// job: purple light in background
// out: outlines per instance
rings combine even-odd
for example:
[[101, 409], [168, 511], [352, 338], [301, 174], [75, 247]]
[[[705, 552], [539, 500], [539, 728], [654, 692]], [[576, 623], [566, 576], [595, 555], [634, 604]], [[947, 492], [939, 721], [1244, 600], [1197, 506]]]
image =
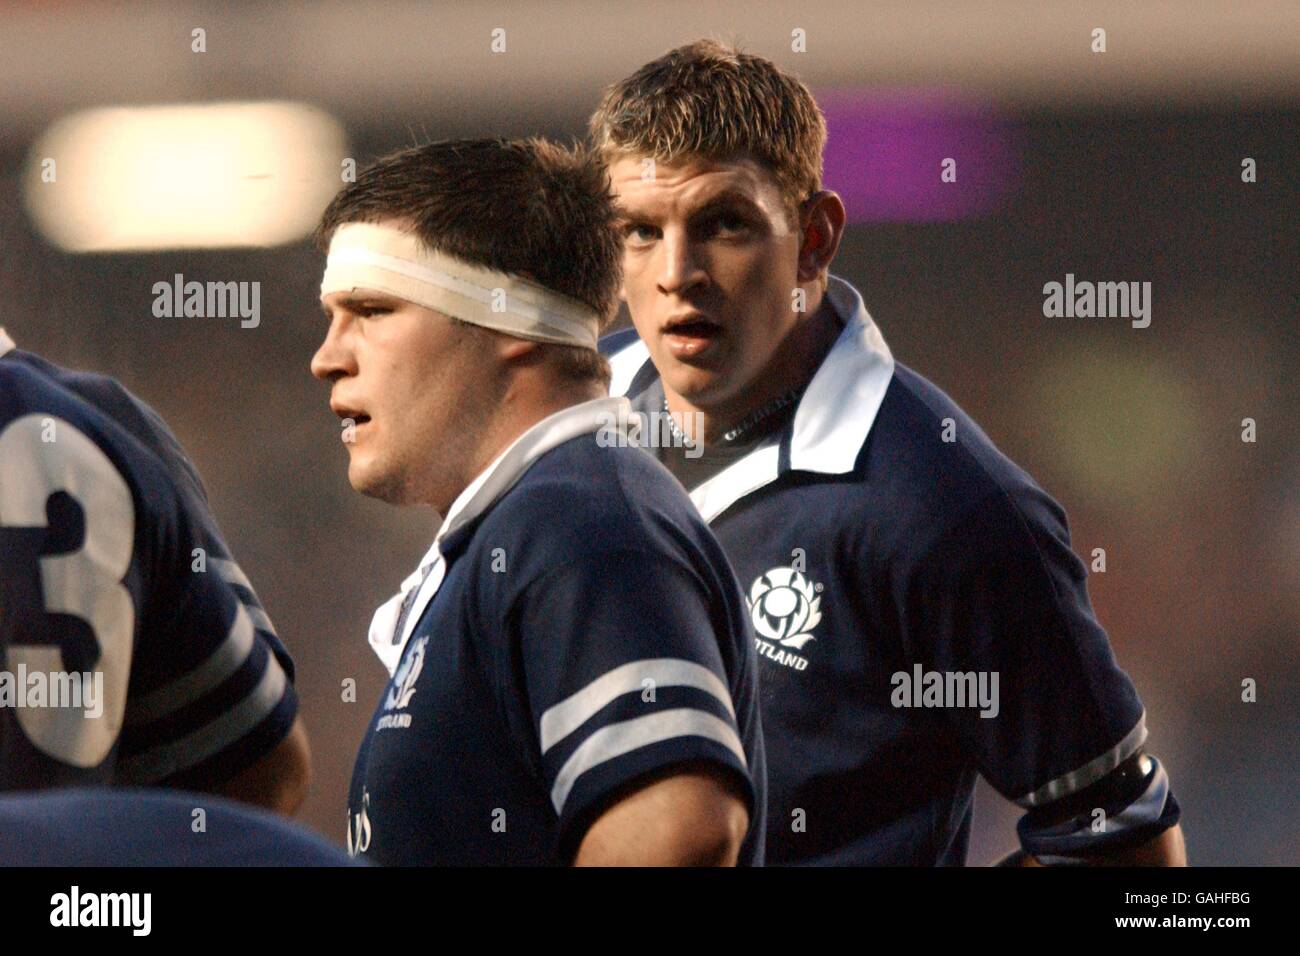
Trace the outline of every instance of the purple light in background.
[[[828, 125], [828, 140], [824, 156], [824, 185], [842, 196], [851, 222], [878, 221], [939, 221], [984, 216], [1004, 206], [1014, 192], [1019, 176], [1020, 143], [1014, 125], [981, 105], [945, 92], [929, 90], [872, 90], [834, 89], [815, 91]], [[942, 161], [950, 157], [956, 161], [956, 182], [942, 182]]]

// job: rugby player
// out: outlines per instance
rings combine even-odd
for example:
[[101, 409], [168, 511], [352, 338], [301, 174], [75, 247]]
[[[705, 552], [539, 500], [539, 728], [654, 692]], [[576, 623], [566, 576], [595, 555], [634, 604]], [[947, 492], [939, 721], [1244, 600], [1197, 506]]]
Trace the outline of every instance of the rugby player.
[[610, 340], [614, 394], [628, 396], [642, 415], [671, 412], [670, 424], [692, 443], [654, 441], [653, 453], [679, 478], [724, 546], [746, 590], [757, 642], [769, 778], [768, 863], [961, 864], [966, 860], [976, 774], [1027, 811], [1018, 826], [1021, 849], [1009, 862], [1183, 863], [1179, 808], [1160, 762], [1144, 750], [1147, 717], [1134, 687], [1116, 662], [1086, 595], [1084, 566], [1070, 550], [1064, 512], [937, 387], [895, 360], [854, 287], [829, 272], [845, 227], [845, 207], [821, 182], [825, 122], [806, 86], [768, 61], [707, 40], [674, 50], [609, 88], [590, 122], [591, 139], [609, 166], [625, 242], [623, 291], [635, 330]]
[[216, 525], [197, 472], [160, 416], [113, 380], [100, 375], [64, 369], [22, 349], [0, 328], [0, 791], [112, 784], [211, 791], [289, 814], [297, 810], [307, 791], [310, 755], [292, 684], [293, 663]]
[[756, 864], [761, 861], [765, 778], [756, 700], [756, 668], [742, 592], [720, 548], [671, 474], [625, 440], [626, 401], [607, 396], [608, 366], [596, 350], [597, 336], [615, 312], [620, 252], [605, 172], [593, 158], [539, 140], [440, 142], [396, 153], [371, 165], [329, 205], [318, 232], [328, 255], [320, 296], [329, 327], [310, 369], [331, 387], [330, 406], [342, 420], [352, 488], [395, 505], [435, 508], [442, 522], [421, 565], [374, 617], [369, 640], [391, 675], [357, 757], [349, 798], [348, 849], [382, 864]]

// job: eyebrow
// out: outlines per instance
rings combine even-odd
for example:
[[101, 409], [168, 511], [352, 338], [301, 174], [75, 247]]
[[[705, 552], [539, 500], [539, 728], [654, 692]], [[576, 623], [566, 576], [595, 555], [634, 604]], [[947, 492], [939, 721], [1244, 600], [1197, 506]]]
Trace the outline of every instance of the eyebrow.
[[[726, 209], [739, 209], [749, 213], [761, 212], [761, 207], [749, 197], [732, 189], [728, 188], [712, 196], [691, 212], [690, 219], [693, 221]], [[620, 204], [617, 208], [620, 224], [650, 220], [652, 217], [629, 209]]]
[[[354, 311], [359, 306], [364, 306], [368, 304], [382, 304], [391, 297], [384, 293], [375, 292], [366, 294], [349, 294], [337, 300], [338, 306]], [[332, 321], [332, 308], [324, 302], [320, 302], [321, 311], [326, 319]]]
[[732, 190], [726, 190], [707, 200], [691, 214], [692, 219], [716, 212], [722, 209], [739, 207], [746, 211], [759, 211], [760, 207], [749, 197]]

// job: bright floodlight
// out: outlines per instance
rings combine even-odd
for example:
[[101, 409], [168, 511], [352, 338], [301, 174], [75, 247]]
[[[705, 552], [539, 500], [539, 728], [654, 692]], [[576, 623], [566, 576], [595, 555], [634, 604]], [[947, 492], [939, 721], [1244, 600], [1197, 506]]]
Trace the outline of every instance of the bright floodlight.
[[237, 246], [269, 246], [295, 241], [309, 232], [329, 199], [343, 184], [341, 176], [348, 145], [336, 119], [313, 107], [287, 102], [265, 102], [97, 109], [72, 115], [55, 123], [34, 146], [25, 180], [25, 202], [39, 230], [53, 243], [69, 251], [94, 251]]

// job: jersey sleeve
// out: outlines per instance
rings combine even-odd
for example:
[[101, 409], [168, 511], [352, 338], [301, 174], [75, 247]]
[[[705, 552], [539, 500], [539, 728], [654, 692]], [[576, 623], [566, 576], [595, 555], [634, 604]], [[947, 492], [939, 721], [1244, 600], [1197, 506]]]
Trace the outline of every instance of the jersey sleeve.
[[528, 717], [528, 761], [539, 766], [559, 821], [561, 854], [572, 856], [591, 822], [636, 780], [677, 765], [700, 762], [723, 768], [736, 779], [753, 812], [754, 792], [718, 642], [724, 623], [713, 618], [708, 588], [681, 557], [641, 550], [585, 549], [582, 555], [532, 580], [512, 606], [506, 626], [518, 651], [515, 661], [522, 672], [522, 685], [513, 684], [511, 705]]
[[146, 597], [147, 627], [143, 630], [132, 677], [116, 777], [122, 783], [204, 788], [233, 776], [275, 747], [288, 733], [297, 715], [292, 662], [245, 574], [230, 554], [205, 506], [183, 490], [178, 494], [172, 522], [162, 521], [161, 553], [154, 565], [154, 589]]
[[111, 380], [103, 380], [99, 390], [110, 389], [115, 393], [112, 400], [99, 395], [99, 402], [113, 409], [115, 420], [126, 427], [159, 458], [179, 495], [198, 545], [202, 547], [218, 574], [234, 592], [252, 619], [260, 639], [266, 642], [292, 682], [295, 667], [289, 652], [279, 638], [251, 583], [231, 555], [211, 508], [206, 489], [197, 469], [162, 417], [152, 408]]
[[[1143, 708], [1131, 681], [1119, 667], [1087, 596], [1085, 567], [1071, 549], [1063, 510], [1040, 490], [1029, 488], [986, 498], [928, 549], [909, 572], [903, 600], [911, 649], [927, 671], [936, 672], [948, 688], [988, 689], [977, 701], [944, 699], [944, 712], [984, 777], [1001, 793], [1031, 812], [1030, 821], [1052, 819], [1059, 830], [1061, 822], [1054, 814], [1038, 812], [1091, 789], [1139, 751], [1147, 735]], [[1149, 778], [1125, 799], [1138, 802], [1145, 794], [1146, 810], [1129, 813], [1134, 826], [1168, 817], [1167, 806], [1176, 807], [1166, 785]], [[1022, 843], [1034, 826], [1021, 826]]]

